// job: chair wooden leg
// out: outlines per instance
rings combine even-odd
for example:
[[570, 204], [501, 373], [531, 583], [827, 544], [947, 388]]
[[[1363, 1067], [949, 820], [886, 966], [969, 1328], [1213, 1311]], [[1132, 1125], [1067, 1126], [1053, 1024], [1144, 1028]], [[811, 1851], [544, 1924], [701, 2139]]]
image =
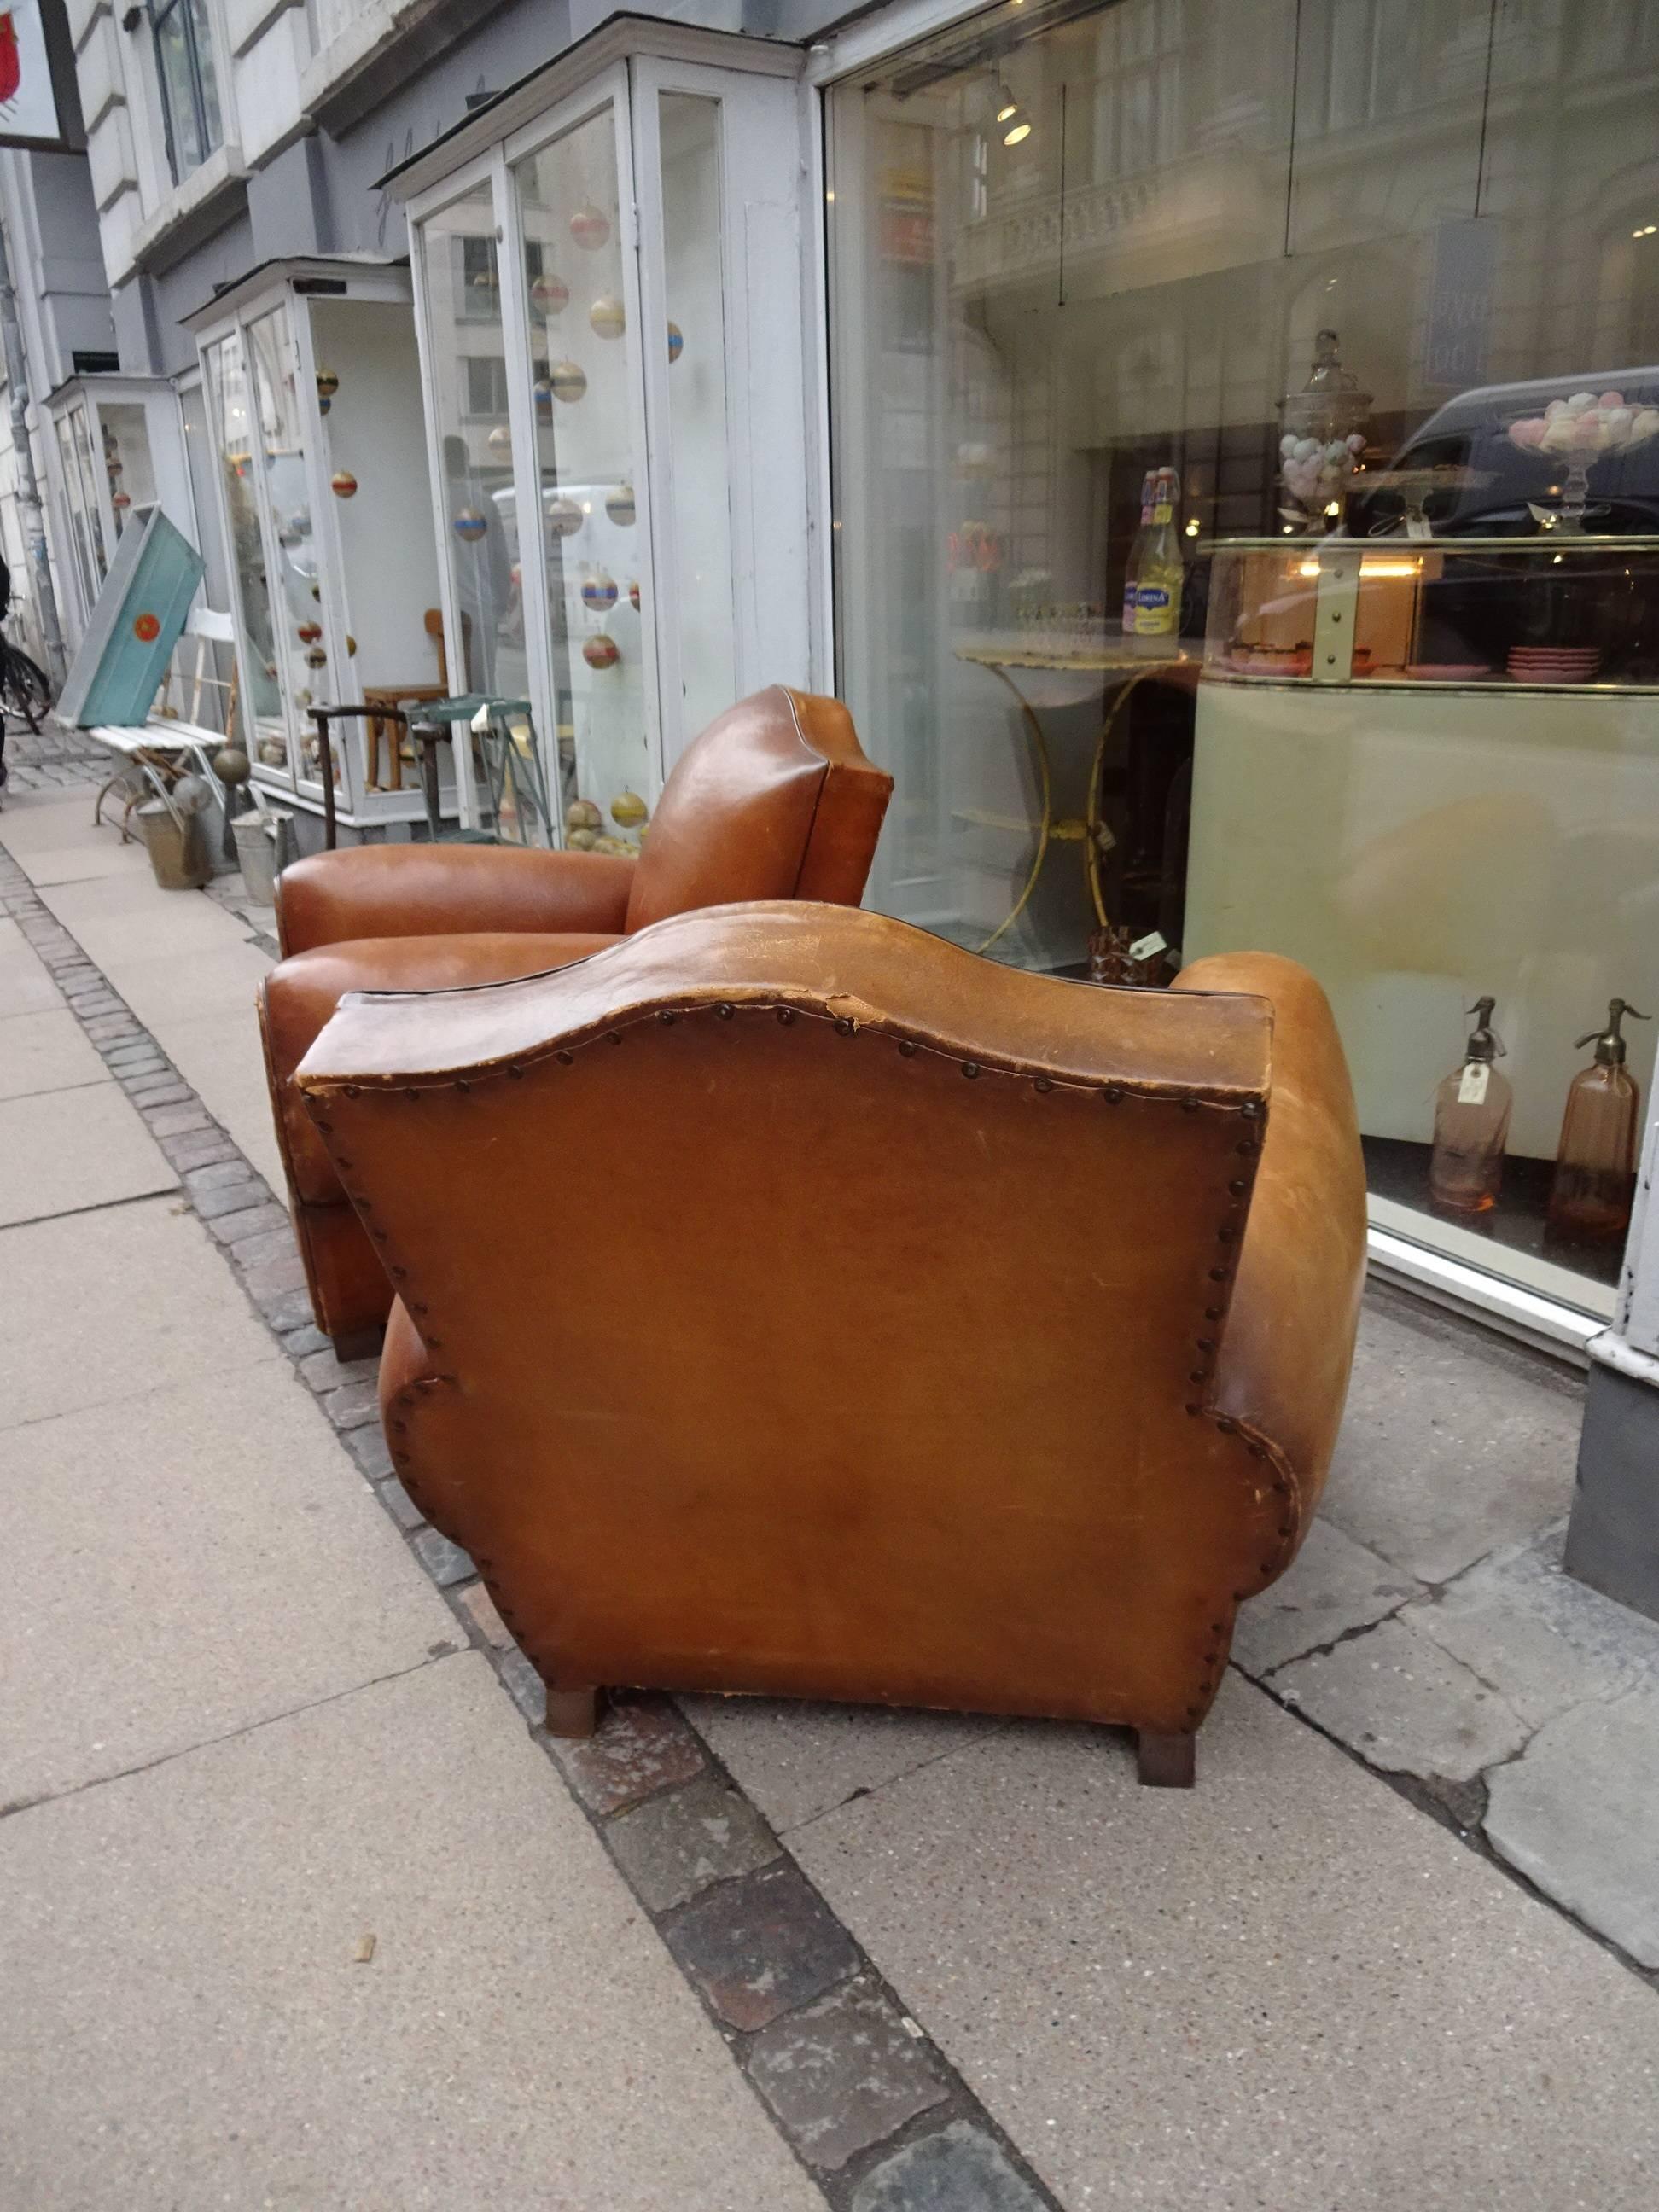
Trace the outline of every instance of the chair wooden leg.
[[1144, 1729], [1138, 1730], [1138, 1776], [1141, 1785], [1164, 1788], [1193, 1788], [1195, 1778], [1195, 1735], [1192, 1734], [1174, 1734]]
[[556, 1691], [550, 1688], [546, 1692], [546, 1728], [549, 1734], [560, 1739], [583, 1740], [592, 1736], [598, 1723], [598, 1692], [594, 1688]]

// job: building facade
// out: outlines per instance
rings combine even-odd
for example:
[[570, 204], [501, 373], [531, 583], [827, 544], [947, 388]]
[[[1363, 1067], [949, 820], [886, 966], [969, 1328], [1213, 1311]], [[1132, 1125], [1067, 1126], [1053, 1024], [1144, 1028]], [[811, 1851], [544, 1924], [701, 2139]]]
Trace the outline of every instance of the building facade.
[[[727, 699], [777, 678], [839, 690], [898, 786], [871, 900], [994, 957], [1066, 974], [1133, 946], [1154, 964], [1245, 941], [1303, 958], [1331, 992], [1357, 1080], [1379, 1271], [1593, 1364], [1581, 1569], [1659, 1611], [1659, 1231], [1620, 1147], [1651, 1112], [1659, 992], [1659, 14], [1639, 0], [897, 0], [874, 9], [762, 0], [615, 15], [580, 1], [70, 0], [117, 362], [57, 393], [47, 444], [72, 586], [84, 598], [123, 520], [159, 502], [201, 544], [209, 600], [235, 635], [231, 699], [263, 790], [311, 823], [324, 799], [309, 708], [326, 697], [483, 692], [510, 703], [539, 766], [550, 836], [629, 848], [680, 748]], [[367, 724], [348, 743], [336, 796], [348, 836], [423, 835], [428, 802], [392, 730]], [[437, 806], [463, 822], [492, 805], [465, 742], [447, 748]]]

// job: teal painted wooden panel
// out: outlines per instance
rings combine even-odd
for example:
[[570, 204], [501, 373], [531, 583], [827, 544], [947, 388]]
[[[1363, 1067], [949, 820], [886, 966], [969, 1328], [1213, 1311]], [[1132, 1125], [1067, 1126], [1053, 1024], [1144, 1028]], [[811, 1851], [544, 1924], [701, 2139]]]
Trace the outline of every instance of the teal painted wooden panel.
[[141, 527], [125, 532], [57, 705], [60, 719], [79, 726], [143, 725], [148, 717], [204, 570], [201, 556], [158, 507]]

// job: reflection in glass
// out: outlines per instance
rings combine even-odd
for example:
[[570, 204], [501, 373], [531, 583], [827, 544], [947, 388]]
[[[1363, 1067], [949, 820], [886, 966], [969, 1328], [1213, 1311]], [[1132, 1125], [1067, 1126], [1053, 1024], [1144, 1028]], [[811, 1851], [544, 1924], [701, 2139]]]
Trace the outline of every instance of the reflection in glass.
[[636, 337], [625, 314], [613, 115], [605, 108], [512, 171], [524, 230], [529, 349], [536, 427], [536, 479], [543, 521], [559, 802], [566, 842], [580, 848], [635, 852], [650, 799], [644, 710], [640, 534], [636, 524], [631, 398]]
[[454, 692], [523, 697], [526, 676], [513, 472], [493, 198], [486, 183], [426, 220], [422, 234], [434, 408], [437, 421], [441, 498], [447, 522], [441, 556], [448, 563], [460, 637], [452, 641], [450, 681]]
[[229, 532], [229, 550], [242, 650], [243, 680], [250, 696], [244, 704], [256, 757], [267, 767], [285, 768], [289, 763], [288, 729], [278, 674], [275, 613], [252, 475], [255, 464], [253, 407], [239, 339], [233, 335], [207, 349], [205, 357], [209, 390], [220, 456]]
[[[342, 695], [347, 680], [331, 666], [335, 641], [326, 637], [316, 543], [307, 475], [302, 416], [295, 385], [295, 359], [286, 310], [279, 307], [248, 325], [247, 339], [257, 395], [259, 444], [278, 567], [270, 599], [276, 631], [276, 659], [301, 736], [303, 773], [309, 777], [318, 770], [318, 741], [305, 709]], [[340, 762], [336, 755], [335, 778], [340, 780]]]
[[130, 521], [143, 522], [156, 503], [157, 495], [144, 407], [134, 403], [103, 402], [99, 410], [104, 470], [108, 480], [111, 506], [118, 539]]
[[[1659, 10], [1616, 0], [1538, 10], [1472, 0], [1135, 0], [1032, 32], [994, 10], [966, 67], [959, 31], [830, 94], [836, 531], [842, 683], [860, 726], [879, 732], [898, 784], [871, 890], [879, 905], [1023, 965], [1079, 974], [1097, 925], [1162, 934], [1180, 955], [1259, 945], [1304, 959], [1331, 989], [1357, 1081], [1374, 1192], [1425, 1208], [1433, 1091], [1463, 1046], [1470, 1006], [1496, 996], [1516, 1097], [1501, 1200], [1479, 1219], [1500, 1268], [1550, 1264], [1610, 1278], [1616, 1263], [1555, 1249], [1544, 1212], [1574, 1048], [1609, 1000], [1659, 994], [1652, 936], [1633, 920], [1659, 904], [1659, 759], [1646, 691], [1659, 678], [1659, 221], [1650, 137]], [[1162, 471], [1183, 563], [1179, 633], [1158, 659], [1135, 653], [1120, 617]], [[1647, 1094], [1653, 1046], [1638, 1026], [1630, 1066]], [[1011, 101], [1031, 127], [1012, 145], [997, 125]]]
[[84, 611], [89, 616], [104, 573], [101, 536], [96, 512], [88, 505], [88, 489], [76, 452], [75, 432], [70, 414], [58, 415], [56, 428], [59, 461], [78, 580]]
[[696, 332], [696, 344], [672, 359], [668, 388], [673, 494], [673, 589], [677, 604], [683, 707], [680, 732], [688, 740], [732, 703], [736, 693], [723, 314], [720, 102], [709, 98], [666, 93], [659, 100], [665, 268], [670, 317], [678, 331]]

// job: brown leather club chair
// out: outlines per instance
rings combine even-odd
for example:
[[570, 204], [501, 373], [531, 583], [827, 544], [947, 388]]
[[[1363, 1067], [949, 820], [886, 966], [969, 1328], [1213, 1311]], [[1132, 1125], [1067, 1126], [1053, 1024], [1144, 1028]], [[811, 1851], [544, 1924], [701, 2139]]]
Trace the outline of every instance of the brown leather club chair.
[[[283, 959], [263, 984], [258, 1006], [276, 1127], [315, 1318], [344, 1358], [375, 1349], [393, 1296], [373, 1237], [359, 1221], [293, 1087], [293, 1073], [345, 991], [453, 988], [536, 973], [576, 960], [666, 916], [726, 901], [798, 898], [857, 904], [862, 895], [893, 781], [863, 755], [849, 715], [838, 702], [774, 686], [729, 709], [689, 747], [666, 781], [641, 858], [443, 843], [363, 847], [324, 853], [289, 866], [278, 881], [277, 915]], [[544, 1161], [531, 1171], [540, 1178], [555, 1170]]]
[[1347, 1388], [1364, 1261], [1364, 1189], [1349, 1079], [1325, 998], [1306, 970], [1269, 955], [1202, 959], [1168, 992], [1107, 990], [1006, 969], [885, 917], [818, 904], [773, 903], [683, 915], [562, 971], [482, 990], [346, 1000], [303, 1061], [297, 1085], [399, 1288], [380, 1376], [392, 1458], [420, 1509], [474, 1559], [501, 1613], [547, 1683], [550, 1729], [586, 1733], [599, 1685], [782, 1694], [1119, 1723], [1137, 1729], [1144, 1781], [1189, 1783], [1194, 1737], [1223, 1675], [1237, 1607], [1288, 1565], [1320, 1497]]

